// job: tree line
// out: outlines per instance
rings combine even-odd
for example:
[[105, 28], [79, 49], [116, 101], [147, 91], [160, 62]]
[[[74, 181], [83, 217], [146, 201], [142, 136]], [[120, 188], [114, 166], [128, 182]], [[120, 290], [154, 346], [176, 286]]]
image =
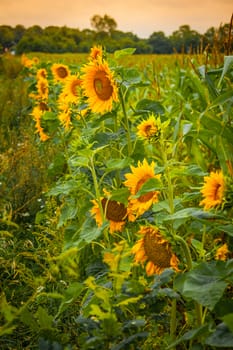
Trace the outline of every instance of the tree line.
[[92, 29], [79, 30], [78, 28], [70, 28], [66, 26], [48, 26], [44, 28], [38, 25], [34, 25], [25, 29], [24, 25], [19, 24], [14, 27], [7, 25], [0, 25], [0, 52], [9, 51], [19, 54], [30, 52], [65, 53], [65, 52], [78, 53], [84, 53], [89, 52], [91, 46], [100, 44], [106, 48], [108, 52], [113, 52], [116, 50], [131, 47], [136, 48], [136, 53], [151, 54], [170, 54], [175, 52], [180, 53], [197, 53], [202, 52], [210, 47], [217, 46], [218, 51], [225, 52], [226, 48], [232, 47], [231, 39], [232, 33], [232, 25], [227, 23], [217, 28], [211, 27], [203, 34], [199, 33], [186, 24], [182, 25], [169, 36], [166, 36], [163, 31], [153, 32], [147, 39], [143, 39], [131, 32], [125, 32], [118, 30], [116, 21], [111, 17], [107, 15], [102, 16], [98, 15], [94, 15], [91, 19], [91, 25]]

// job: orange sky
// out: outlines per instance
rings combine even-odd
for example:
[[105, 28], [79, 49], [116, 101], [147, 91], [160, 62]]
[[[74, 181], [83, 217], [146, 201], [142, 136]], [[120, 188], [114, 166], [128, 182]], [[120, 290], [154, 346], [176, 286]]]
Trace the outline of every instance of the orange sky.
[[93, 15], [97, 14], [102, 16], [106, 14], [114, 18], [117, 23], [117, 29], [125, 32], [130, 31], [142, 38], [148, 38], [153, 32], [162, 31], [167, 35], [178, 29], [180, 25], [189, 24], [192, 29], [198, 31], [201, 35], [212, 26], [217, 28], [222, 24], [229, 23], [233, 10], [233, 4], [232, 0], [0, 0], [0, 25], [7, 25], [14, 26], [18, 24], [22, 24], [27, 28], [35, 24], [39, 25], [43, 28], [50, 25], [61, 26], [65, 25], [71, 28], [85, 29], [90, 27], [90, 20]]

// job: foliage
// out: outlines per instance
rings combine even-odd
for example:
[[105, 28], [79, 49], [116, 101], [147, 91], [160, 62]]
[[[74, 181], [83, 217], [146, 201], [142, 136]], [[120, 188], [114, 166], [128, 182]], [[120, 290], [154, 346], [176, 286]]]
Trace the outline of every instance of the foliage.
[[[67, 59], [68, 65], [61, 59], [55, 62], [67, 71], [67, 80], [55, 79], [52, 60], [43, 55], [38, 59], [22, 56], [23, 69], [17, 57], [3, 55], [2, 76], [11, 86], [7, 93], [2, 91], [1, 100], [5, 106], [11, 92], [15, 96], [13, 108], [24, 118], [14, 118], [7, 108], [1, 113], [2, 163], [0, 177], [6, 203], [2, 206], [0, 219], [1, 259], [0, 343], [2, 349], [173, 349], [193, 349], [233, 348], [232, 319], [233, 264], [232, 247], [233, 226], [232, 217], [233, 183], [232, 106], [233, 56], [218, 54], [218, 62], [214, 54], [206, 61], [205, 55], [184, 55], [139, 57], [134, 55], [135, 49], [127, 48], [116, 51], [111, 55], [100, 47], [94, 47], [89, 56], [83, 56], [75, 63], [71, 54]], [[155, 236], [142, 236], [142, 228], [152, 229], [164, 238], [155, 244]], [[14, 91], [23, 87], [29, 92], [20, 106]], [[31, 200], [26, 212], [30, 213], [28, 222], [18, 208], [28, 202], [24, 198], [28, 195]], [[88, 71], [94, 82], [86, 92], [83, 82]], [[76, 76], [76, 90], [67, 90], [69, 79]], [[170, 260], [168, 265], [163, 258], [171, 255], [171, 250], [177, 259], [178, 265]], [[97, 99], [99, 110], [95, 111], [88, 94]], [[38, 83], [39, 79], [48, 85], [48, 96]], [[153, 274], [148, 260], [161, 269]], [[14, 137], [13, 152], [9, 152], [10, 143]], [[206, 209], [202, 203], [204, 197], [210, 207]], [[16, 153], [19, 139], [23, 144]], [[29, 188], [34, 188], [33, 194], [27, 194]], [[41, 107], [40, 113], [36, 115], [36, 108]], [[16, 165], [16, 179], [12, 175]], [[19, 187], [22, 198], [16, 194]], [[37, 209], [32, 205], [40, 201]], [[112, 94], [117, 90], [118, 99]], [[131, 210], [137, 204], [137, 210]]]

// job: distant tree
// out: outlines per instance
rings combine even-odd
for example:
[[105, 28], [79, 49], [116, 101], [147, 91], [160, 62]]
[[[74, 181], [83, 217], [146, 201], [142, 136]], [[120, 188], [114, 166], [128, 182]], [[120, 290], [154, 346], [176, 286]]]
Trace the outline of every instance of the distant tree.
[[91, 19], [91, 26], [98, 32], [105, 32], [110, 33], [115, 30], [116, 30], [117, 26], [117, 24], [115, 20], [111, 17], [105, 14], [103, 17], [99, 15], [94, 15]]
[[172, 46], [170, 40], [165, 36], [164, 32], [160, 31], [159, 32], [155, 32], [151, 35], [147, 41], [149, 45], [150, 45], [152, 49], [152, 53], [159, 54], [167, 54], [172, 53]]
[[170, 35], [170, 40], [173, 47], [176, 51], [180, 53], [181, 52], [188, 53], [192, 51], [194, 51], [198, 49], [201, 39], [201, 35], [197, 32], [191, 29], [189, 25], [181, 25], [178, 30], [173, 32], [171, 36]]
[[18, 43], [21, 38], [22, 38], [26, 31], [26, 28], [22, 25], [16, 25], [14, 29], [14, 39], [15, 43]]
[[9, 49], [14, 45], [14, 31], [12, 27], [11, 26], [3, 25], [1, 26], [0, 27], [0, 43], [2, 47], [2, 50]]

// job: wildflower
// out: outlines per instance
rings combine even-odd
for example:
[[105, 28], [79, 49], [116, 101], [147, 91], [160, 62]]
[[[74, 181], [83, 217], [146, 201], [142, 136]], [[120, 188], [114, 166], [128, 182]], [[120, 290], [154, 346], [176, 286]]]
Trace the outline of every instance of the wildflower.
[[221, 170], [215, 172], [211, 172], [209, 176], [205, 176], [204, 179], [204, 184], [201, 190], [200, 191], [204, 197], [202, 201], [200, 202], [200, 206], [204, 205], [204, 210], [208, 210], [214, 207], [218, 206], [223, 203], [225, 187], [225, 184], [223, 174]]
[[217, 260], [221, 260], [225, 261], [227, 258], [227, 256], [229, 253], [228, 247], [226, 243], [224, 244], [220, 247], [217, 250], [215, 255], [215, 259]]
[[[110, 226], [110, 233], [117, 232], [121, 232], [126, 222], [127, 212], [127, 210], [123, 203], [118, 202], [114, 200], [108, 199], [104, 197], [101, 200], [102, 209], [103, 213], [107, 220], [109, 220]], [[95, 217], [96, 222], [99, 227], [103, 224], [103, 220], [101, 210], [97, 201], [93, 199], [92, 203], [94, 204], [91, 210], [91, 214]]]
[[150, 208], [152, 204], [158, 202], [159, 191], [151, 191], [144, 194], [138, 197], [135, 196], [145, 182], [150, 179], [160, 179], [160, 175], [156, 175], [154, 172], [155, 162], [154, 164], [153, 160], [150, 166], [145, 158], [141, 164], [140, 160], [138, 163], [138, 167], [131, 166], [132, 173], [125, 174], [126, 180], [123, 184], [128, 187], [130, 191], [129, 204], [128, 208], [130, 221], [134, 221], [134, 215], [139, 216], [141, 215]]
[[170, 243], [163, 237], [157, 227], [147, 226], [142, 226], [138, 233], [144, 236], [136, 242], [132, 249], [132, 253], [135, 254], [134, 261], [143, 265], [146, 263], [146, 272], [148, 276], [155, 274], [160, 274], [167, 268], [172, 268], [176, 271], [179, 271], [178, 266], [179, 261], [175, 254], [172, 252]]
[[106, 61], [100, 62], [99, 60], [95, 60], [90, 62], [82, 68], [83, 74], [82, 81], [82, 86], [84, 90], [84, 94], [87, 96], [89, 106], [93, 112], [102, 113], [112, 110], [113, 101], [118, 102], [118, 89], [112, 73]]
[[55, 80], [58, 81], [64, 82], [66, 79], [66, 78], [70, 76], [70, 72], [69, 69], [67, 65], [54, 63], [51, 68], [52, 73]]

